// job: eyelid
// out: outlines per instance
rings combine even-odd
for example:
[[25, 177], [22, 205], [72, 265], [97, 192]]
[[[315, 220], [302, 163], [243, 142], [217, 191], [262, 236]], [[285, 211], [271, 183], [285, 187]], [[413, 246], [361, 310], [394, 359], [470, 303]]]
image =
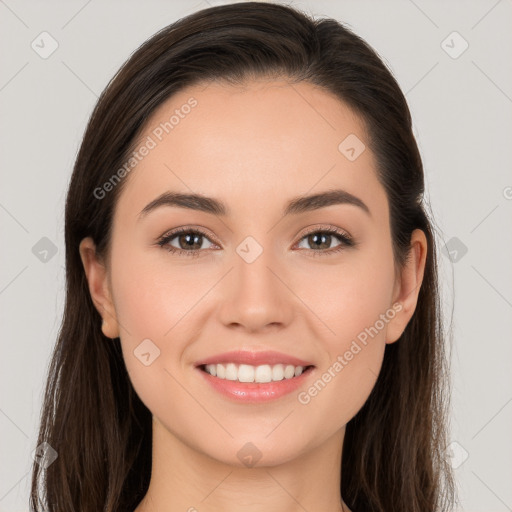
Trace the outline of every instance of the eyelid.
[[333, 225], [327, 224], [314, 224], [309, 226], [308, 226], [299, 232], [298, 236], [301, 240], [305, 236], [309, 235], [309, 234], [322, 231], [326, 231], [332, 233], [343, 235], [347, 238], [352, 240], [353, 238], [351, 234], [346, 230]]
[[174, 237], [184, 232], [186, 233], [191, 232], [197, 232], [201, 234], [217, 245], [222, 245], [214, 240], [217, 238], [208, 229], [198, 225], [187, 225], [183, 226], [179, 226], [175, 228], [168, 230], [163, 234], [156, 239], [159, 241], [170, 236]]

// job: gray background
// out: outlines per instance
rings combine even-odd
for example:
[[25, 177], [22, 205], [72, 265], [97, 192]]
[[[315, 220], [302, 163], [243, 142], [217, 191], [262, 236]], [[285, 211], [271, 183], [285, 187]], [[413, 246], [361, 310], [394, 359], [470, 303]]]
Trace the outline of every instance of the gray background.
[[[425, 167], [427, 190], [436, 220], [439, 247], [447, 246], [452, 257], [441, 251], [441, 275], [448, 326], [453, 327], [452, 376], [453, 389], [450, 452], [459, 487], [461, 509], [468, 512], [512, 511], [512, 337], [512, 174], [511, 170], [512, 98], [512, 1], [324, 1], [290, 2], [312, 14], [338, 18], [373, 45], [395, 75], [407, 97]], [[145, 1], [74, 1], [48, 2], [0, 0], [1, 73], [0, 77], [1, 141], [0, 219], [2, 242], [0, 277], [0, 300], [2, 333], [0, 365], [0, 511], [28, 511], [31, 453], [35, 446], [45, 375], [63, 310], [64, 284], [63, 212], [66, 189], [80, 140], [96, 99], [121, 64], [145, 40], [162, 27], [198, 9], [227, 2]], [[58, 42], [58, 49], [45, 60], [30, 46], [33, 41], [49, 50], [51, 39], [40, 40], [45, 30]]]

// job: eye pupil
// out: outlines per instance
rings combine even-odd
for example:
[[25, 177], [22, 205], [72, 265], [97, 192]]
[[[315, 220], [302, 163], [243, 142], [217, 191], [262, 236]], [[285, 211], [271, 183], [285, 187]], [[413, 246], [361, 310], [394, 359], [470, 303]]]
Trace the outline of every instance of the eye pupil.
[[194, 244], [198, 245], [197, 249], [200, 249], [201, 245], [201, 243], [197, 241], [201, 239], [202, 235], [198, 234], [196, 234], [186, 233], [179, 236], [180, 246], [184, 240], [184, 242], [186, 247], [191, 249], [194, 245]]
[[[325, 248], [329, 248], [330, 246], [330, 239], [332, 235], [327, 234], [323, 233], [314, 233], [316, 234], [309, 235], [309, 241], [310, 243], [322, 246]], [[318, 241], [319, 237], [322, 241]]]

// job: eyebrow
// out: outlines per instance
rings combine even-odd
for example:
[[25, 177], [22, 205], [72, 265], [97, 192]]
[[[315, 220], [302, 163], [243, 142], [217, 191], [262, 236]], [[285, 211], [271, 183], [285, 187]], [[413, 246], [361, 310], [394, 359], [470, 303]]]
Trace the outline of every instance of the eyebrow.
[[[193, 193], [187, 194], [168, 191], [162, 194], [145, 206], [138, 216], [139, 220], [156, 209], [164, 206], [179, 207], [208, 213], [224, 217], [230, 215], [230, 211], [226, 204], [217, 199]], [[294, 198], [287, 203], [284, 209], [283, 216], [294, 215], [303, 213], [334, 205], [343, 204], [347, 204], [357, 206], [370, 216], [372, 215], [367, 205], [359, 198], [341, 189], [336, 189], [306, 196], [301, 196]]]

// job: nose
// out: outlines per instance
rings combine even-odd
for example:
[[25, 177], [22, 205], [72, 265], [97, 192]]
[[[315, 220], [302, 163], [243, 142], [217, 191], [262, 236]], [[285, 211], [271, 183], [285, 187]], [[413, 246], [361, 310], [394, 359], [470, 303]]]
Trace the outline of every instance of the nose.
[[221, 293], [220, 320], [226, 327], [242, 329], [252, 333], [273, 329], [283, 328], [292, 322], [295, 305], [294, 295], [287, 285], [286, 272], [272, 255], [272, 251], [263, 251], [252, 263], [235, 253], [233, 261], [234, 267], [229, 274], [223, 281]]

